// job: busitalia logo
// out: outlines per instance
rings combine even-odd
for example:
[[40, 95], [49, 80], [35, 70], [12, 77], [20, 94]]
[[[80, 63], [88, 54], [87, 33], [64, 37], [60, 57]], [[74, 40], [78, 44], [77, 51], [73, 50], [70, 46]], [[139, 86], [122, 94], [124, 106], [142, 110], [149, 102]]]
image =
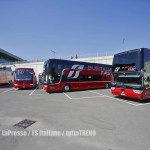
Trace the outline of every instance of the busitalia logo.
[[[68, 78], [73, 78], [74, 79], [77, 78], [79, 76], [79, 73], [81, 70], [83, 70], [84, 67], [84, 65], [73, 65], [71, 69], [77, 69], [77, 71], [70, 71], [68, 75]], [[73, 76], [73, 75], [75, 75]], [[75, 74], [74, 74], [75, 73]]]
[[116, 67], [114, 72], [118, 72], [120, 68], [121, 67]]

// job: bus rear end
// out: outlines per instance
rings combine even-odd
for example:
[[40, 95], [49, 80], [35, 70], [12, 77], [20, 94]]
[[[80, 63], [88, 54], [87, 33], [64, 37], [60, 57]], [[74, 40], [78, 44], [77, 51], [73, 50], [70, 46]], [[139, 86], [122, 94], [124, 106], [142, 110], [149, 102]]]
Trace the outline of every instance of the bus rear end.
[[11, 84], [13, 79], [12, 75], [12, 71], [10, 67], [0, 67], [0, 85], [9, 84]]
[[22, 89], [23, 88], [33, 88], [37, 85], [37, 81], [34, 70], [32, 69], [34, 68], [16, 68], [14, 74], [14, 88]]
[[140, 72], [120, 72], [116, 73], [113, 73], [113, 77], [112, 81], [113, 79], [111, 86], [111, 90], [112, 94], [125, 97], [129, 97], [130, 98], [142, 100], [143, 98], [143, 92], [144, 92], [142, 84], [143, 82], [143, 78], [140, 74]]

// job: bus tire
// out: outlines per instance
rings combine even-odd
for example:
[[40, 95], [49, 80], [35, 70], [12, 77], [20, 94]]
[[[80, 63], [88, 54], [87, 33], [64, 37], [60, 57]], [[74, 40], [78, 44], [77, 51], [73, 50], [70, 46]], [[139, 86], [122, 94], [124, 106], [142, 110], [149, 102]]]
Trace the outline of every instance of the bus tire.
[[9, 85], [13, 85], [13, 84], [12, 80], [9, 80]]
[[69, 84], [65, 84], [63, 88], [64, 93], [65, 92], [67, 92], [71, 91], [71, 86]]
[[107, 89], [111, 86], [107, 83], [105, 83], [104, 88]]

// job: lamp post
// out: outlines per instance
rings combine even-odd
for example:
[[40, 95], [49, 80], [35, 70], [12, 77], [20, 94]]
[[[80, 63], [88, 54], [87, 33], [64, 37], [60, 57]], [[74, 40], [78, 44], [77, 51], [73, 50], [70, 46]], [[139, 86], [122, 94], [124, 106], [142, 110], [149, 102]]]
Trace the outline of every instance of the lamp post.
[[50, 51], [53, 53], [54, 59], [55, 57], [56, 52], [52, 50]]
[[125, 47], [125, 45], [124, 47], [125, 43], [125, 39], [124, 37], [122, 42], [123, 46], [123, 52]]

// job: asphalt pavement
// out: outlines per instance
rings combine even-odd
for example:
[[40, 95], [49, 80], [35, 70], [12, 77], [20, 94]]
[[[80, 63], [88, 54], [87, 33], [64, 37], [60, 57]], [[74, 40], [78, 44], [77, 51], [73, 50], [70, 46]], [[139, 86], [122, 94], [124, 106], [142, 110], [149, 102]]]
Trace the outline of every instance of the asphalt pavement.
[[129, 99], [117, 97], [112, 95], [109, 89], [101, 89], [82, 91], [78, 91], [63, 93], [64, 92], [54, 93], [47, 93], [42, 89], [37, 88], [33, 89], [26, 89], [20, 90], [7, 86], [0, 86], [0, 149], [3, 150], [75, 150], [148, 150], [150, 147], [150, 102], [148, 101], [143, 103]]

